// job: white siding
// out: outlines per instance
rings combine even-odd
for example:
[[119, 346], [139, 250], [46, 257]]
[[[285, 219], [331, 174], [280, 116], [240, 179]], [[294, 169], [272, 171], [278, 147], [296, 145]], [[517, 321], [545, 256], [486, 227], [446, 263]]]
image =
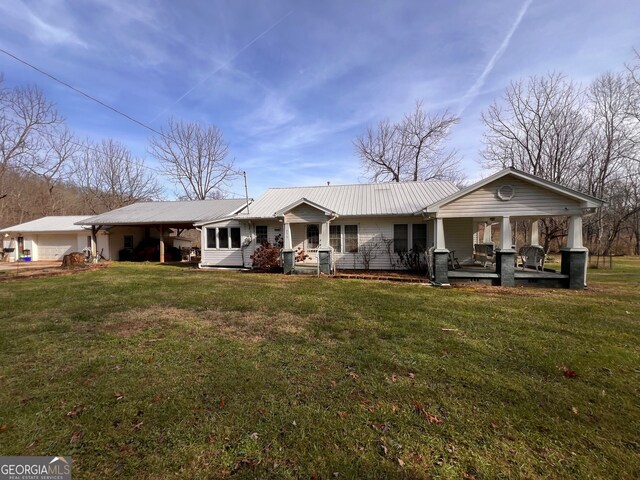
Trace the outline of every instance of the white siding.
[[285, 221], [289, 223], [322, 223], [327, 220], [327, 216], [321, 211], [307, 204], [301, 204], [285, 215]]
[[[359, 253], [336, 253], [336, 268], [341, 269], [360, 269], [364, 268], [362, 257], [364, 249], [372, 249], [372, 257], [369, 265], [369, 269], [389, 270], [394, 268], [401, 269], [398, 255], [393, 250], [394, 224], [406, 224], [410, 225], [425, 223], [421, 216], [413, 216], [409, 217], [380, 217], [368, 218], [362, 217], [346, 218], [342, 217], [332, 223], [332, 225], [358, 225], [358, 233]], [[427, 246], [431, 245], [433, 241], [433, 227], [432, 222], [427, 222]], [[388, 250], [387, 241], [390, 245]], [[344, 227], [341, 232], [344, 234]]]
[[[511, 177], [506, 177], [490, 183], [440, 208], [438, 216], [443, 218], [460, 217], [497, 217], [501, 216], [524, 217], [541, 217], [559, 215], [582, 214], [581, 203], [577, 201], [525, 181]], [[515, 193], [512, 199], [507, 201], [500, 200], [496, 193], [498, 188], [503, 185], [510, 185], [514, 187]]]
[[472, 257], [473, 252], [474, 226], [474, 220], [471, 218], [452, 218], [444, 220], [445, 246], [449, 251], [455, 251], [455, 257], [461, 262]]

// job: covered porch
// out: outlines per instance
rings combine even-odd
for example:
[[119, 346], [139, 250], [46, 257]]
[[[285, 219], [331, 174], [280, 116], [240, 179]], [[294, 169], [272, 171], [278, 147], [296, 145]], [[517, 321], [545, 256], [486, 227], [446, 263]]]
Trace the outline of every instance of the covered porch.
[[316, 269], [318, 273], [331, 273], [333, 269], [333, 257], [330, 242], [330, 223], [337, 218], [337, 214], [330, 210], [305, 198], [301, 199], [275, 213], [283, 225], [283, 265], [285, 273], [291, 273], [297, 270], [303, 270]]
[[[468, 281], [504, 286], [529, 285], [581, 289], [586, 286], [588, 251], [583, 245], [582, 232], [582, 216], [594, 211], [603, 202], [583, 194], [517, 171], [509, 171], [498, 176], [493, 176], [446, 199], [429, 207], [425, 212], [433, 222], [435, 233], [435, 240], [432, 252], [432, 278], [438, 284]], [[560, 250], [561, 263], [559, 269], [545, 268], [545, 251], [540, 245], [538, 220], [551, 217], [568, 218], [568, 232], [565, 245]], [[467, 241], [473, 243], [473, 255], [461, 257], [448, 243], [451, 236], [446, 234], [447, 220], [453, 218], [469, 218], [474, 229], [467, 232]], [[527, 234], [523, 241], [514, 236], [514, 225], [524, 221], [527, 225]]]

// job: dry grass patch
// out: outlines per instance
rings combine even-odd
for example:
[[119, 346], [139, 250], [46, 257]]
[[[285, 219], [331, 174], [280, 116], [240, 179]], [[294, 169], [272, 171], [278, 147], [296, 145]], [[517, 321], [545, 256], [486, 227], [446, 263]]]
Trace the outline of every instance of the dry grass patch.
[[155, 331], [182, 327], [193, 331], [198, 334], [211, 334], [220, 336], [230, 339], [251, 342], [261, 342], [267, 340], [272, 340], [284, 336], [302, 336], [306, 334], [307, 326], [317, 315], [303, 317], [285, 312], [270, 314], [263, 312], [246, 312], [215, 310], [196, 311], [172, 307], [153, 306], [148, 308], [140, 309], [134, 309], [110, 315], [105, 323], [100, 327], [105, 331], [114, 335], [129, 338], [143, 333], [151, 329]]

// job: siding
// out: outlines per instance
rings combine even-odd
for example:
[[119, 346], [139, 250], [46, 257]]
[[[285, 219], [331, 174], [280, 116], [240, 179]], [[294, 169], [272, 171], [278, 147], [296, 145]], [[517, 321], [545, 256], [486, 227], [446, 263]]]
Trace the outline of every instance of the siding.
[[455, 250], [455, 257], [462, 263], [466, 259], [472, 258], [473, 251], [474, 231], [474, 222], [472, 218], [453, 218], [444, 220], [445, 246], [449, 251]]
[[[371, 260], [369, 265], [370, 269], [390, 270], [395, 268], [400, 269], [399, 259], [397, 254], [393, 252], [394, 224], [415, 224], [424, 223], [422, 217], [416, 216], [402, 217], [346, 218], [340, 218], [332, 223], [332, 225], [358, 225], [358, 235], [359, 253], [335, 253], [335, 261], [337, 269], [363, 269], [363, 251], [372, 250]], [[431, 245], [433, 241], [433, 222], [427, 222], [427, 244]], [[390, 253], [387, 247], [387, 243], [389, 243]]]
[[[581, 203], [577, 201], [519, 179], [506, 177], [492, 182], [440, 208], [438, 215], [443, 218], [458, 217], [486, 217], [490, 216], [541, 217], [559, 215], [582, 214]], [[515, 192], [514, 197], [508, 201], [502, 201], [497, 197], [496, 192], [501, 185], [513, 185]]]
[[302, 204], [295, 208], [290, 212], [285, 215], [285, 221], [291, 223], [321, 223], [327, 220], [327, 216], [323, 212], [307, 204]]

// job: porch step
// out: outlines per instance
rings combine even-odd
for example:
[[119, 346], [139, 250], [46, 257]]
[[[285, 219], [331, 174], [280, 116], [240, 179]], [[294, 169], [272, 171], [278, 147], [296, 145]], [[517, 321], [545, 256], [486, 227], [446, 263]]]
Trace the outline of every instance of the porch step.
[[295, 274], [317, 275], [318, 271], [318, 269], [317, 265], [304, 265], [296, 264], [294, 269], [292, 273]]

